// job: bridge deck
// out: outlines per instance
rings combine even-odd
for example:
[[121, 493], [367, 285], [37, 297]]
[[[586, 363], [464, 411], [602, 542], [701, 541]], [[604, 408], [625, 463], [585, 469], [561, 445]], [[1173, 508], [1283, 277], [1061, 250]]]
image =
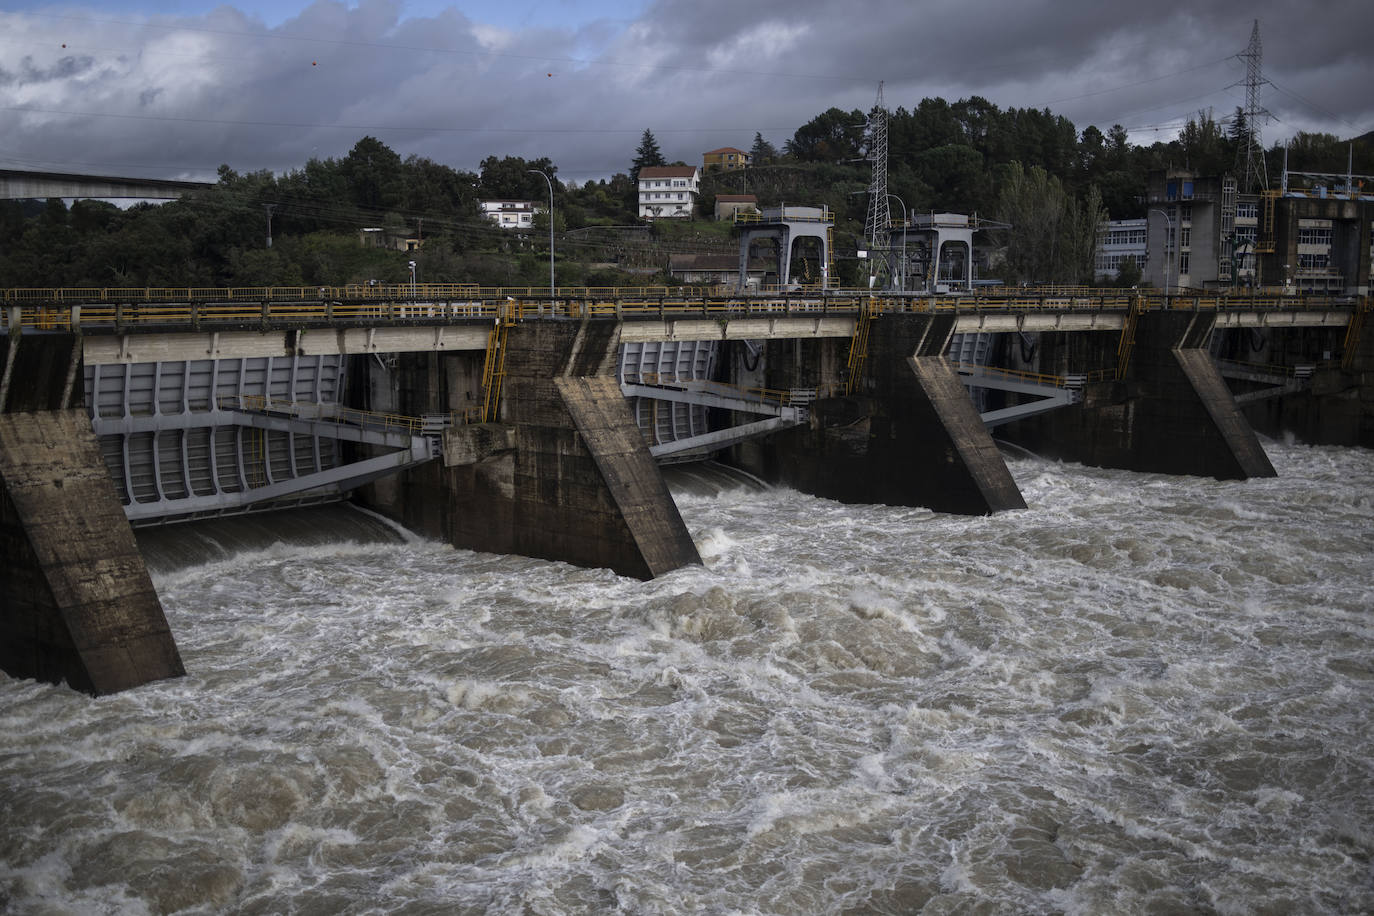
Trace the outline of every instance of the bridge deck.
[[5, 289], [0, 330], [28, 332], [82, 330], [90, 363], [260, 355], [281, 350], [285, 343], [265, 331], [294, 331], [293, 351], [318, 354], [485, 349], [491, 322], [502, 316], [522, 321], [609, 317], [624, 321], [623, 341], [710, 340], [852, 337], [855, 317], [866, 304], [871, 314], [955, 313], [958, 332], [1120, 331], [1130, 310], [1215, 311], [1218, 327], [1347, 327], [1364, 302], [1346, 297], [1120, 295], [1116, 290], [1057, 295], [1028, 295], [1021, 291], [971, 296], [925, 296], [834, 291], [742, 296], [708, 291], [699, 295], [653, 288], [617, 290], [560, 290], [557, 301], [524, 290], [495, 291], [448, 285], [405, 287], [197, 289]]

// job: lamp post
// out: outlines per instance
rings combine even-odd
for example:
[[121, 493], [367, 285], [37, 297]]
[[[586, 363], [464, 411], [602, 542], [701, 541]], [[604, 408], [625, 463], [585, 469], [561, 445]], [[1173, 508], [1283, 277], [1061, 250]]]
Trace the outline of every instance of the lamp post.
[[905, 291], [906, 273], [906, 243], [908, 222], [907, 217], [907, 210], [904, 203], [901, 198], [897, 195], [889, 193], [887, 196], [891, 198], [896, 199], [902, 208], [902, 243], [900, 263], [900, 291]]
[[1166, 231], [1164, 247], [1164, 288], [1165, 306], [1168, 307], [1169, 297], [1169, 282], [1170, 238], [1173, 232], [1172, 219], [1166, 211], [1153, 207], [1150, 212], [1160, 213], [1166, 219]]
[[554, 199], [551, 179], [543, 170], [530, 169], [526, 172], [540, 174], [546, 182], [549, 192], [549, 209], [548, 213], [549, 231], [549, 267], [550, 279], [549, 284], [550, 288], [549, 293], [551, 304], [555, 297], [554, 236]]
[[409, 260], [408, 264], [410, 275], [410, 281], [412, 302], [414, 302], [416, 298], [416, 262], [413, 260]]

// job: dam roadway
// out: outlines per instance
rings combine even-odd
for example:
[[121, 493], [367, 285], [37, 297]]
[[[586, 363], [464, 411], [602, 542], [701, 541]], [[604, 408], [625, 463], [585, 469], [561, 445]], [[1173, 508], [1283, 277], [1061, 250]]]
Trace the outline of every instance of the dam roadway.
[[430, 537], [471, 549], [555, 559], [646, 579], [701, 561], [658, 471], [658, 462], [712, 453], [769, 480], [844, 502], [906, 505], [977, 515], [1026, 506], [987, 429], [1007, 421], [1008, 437], [1066, 459], [1105, 467], [1241, 479], [1275, 474], [1222, 374], [1226, 359], [1262, 351], [1270, 362], [1246, 364], [1247, 397], [1303, 398], [1314, 425], [1335, 440], [1374, 444], [1374, 354], [1367, 298], [1182, 295], [1087, 289], [1000, 290], [961, 297], [815, 290], [746, 295], [699, 289], [482, 289], [459, 284], [223, 289], [17, 289], [0, 291], [4, 362], [0, 382], [0, 560], [5, 572], [4, 670], [104, 694], [182, 672], [181, 661], [129, 528], [349, 497]]

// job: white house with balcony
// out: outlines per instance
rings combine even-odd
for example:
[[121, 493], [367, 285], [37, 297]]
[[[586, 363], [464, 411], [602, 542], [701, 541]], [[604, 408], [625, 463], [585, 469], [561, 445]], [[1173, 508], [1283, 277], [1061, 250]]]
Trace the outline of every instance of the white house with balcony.
[[696, 198], [699, 192], [700, 170], [693, 166], [651, 166], [640, 169], [638, 177], [638, 214], [641, 219], [676, 218], [690, 218], [693, 214]]
[[525, 200], [482, 200], [480, 203], [482, 215], [491, 220], [504, 229], [530, 229], [533, 225], [533, 217], [536, 212], [543, 209], [540, 205], [533, 201]]

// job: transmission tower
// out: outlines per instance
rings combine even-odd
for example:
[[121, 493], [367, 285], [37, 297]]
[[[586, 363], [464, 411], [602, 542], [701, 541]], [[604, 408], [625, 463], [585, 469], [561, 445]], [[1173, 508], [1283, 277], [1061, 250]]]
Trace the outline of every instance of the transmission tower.
[[[870, 251], [871, 270], [878, 263], [889, 276], [892, 272], [888, 261], [890, 257], [890, 212], [887, 189], [887, 113], [883, 105], [882, 86], [880, 81], [875, 105], [866, 122], [866, 157], [872, 164], [872, 177], [868, 193], [869, 199], [865, 231]], [[879, 256], [883, 260], [874, 262]]]
[[1246, 120], [1246, 139], [1244, 181], [1244, 192], [1253, 193], [1256, 184], [1267, 190], [1267, 171], [1265, 167], [1259, 119], [1271, 117], [1269, 112], [1261, 106], [1259, 100], [1260, 86], [1266, 82], [1262, 76], [1262, 49], [1257, 18], [1253, 25], [1250, 41], [1246, 49], [1237, 56], [1246, 62], [1246, 106], [1244, 112]]

